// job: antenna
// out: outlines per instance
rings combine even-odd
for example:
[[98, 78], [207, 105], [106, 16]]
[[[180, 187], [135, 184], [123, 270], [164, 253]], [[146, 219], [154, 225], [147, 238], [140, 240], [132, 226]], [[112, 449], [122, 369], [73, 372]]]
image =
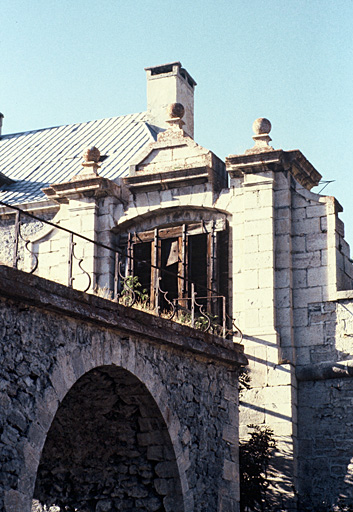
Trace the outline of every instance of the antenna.
[[319, 185], [323, 185], [324, 183], [324, 185], [320, 190], [318, 193], [318, 194], [322, 194], [320, 193], [331, 183], [335, 182], [337, 180], [321, 180], [319, 183]]

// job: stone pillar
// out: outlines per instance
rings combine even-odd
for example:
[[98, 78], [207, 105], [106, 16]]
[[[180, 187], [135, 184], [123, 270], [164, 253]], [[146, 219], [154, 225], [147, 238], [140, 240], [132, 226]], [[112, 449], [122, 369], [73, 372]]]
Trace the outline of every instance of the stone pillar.
[[255, 146], [243, 155], [228, 156], [226, 166], [231, 178], [230, 184], [234, 191], [235, 200], [239, 204], [233, 214], [232, 229], [233, 275], [233, 313], [244, 336], [244, 348], [249, 361], [251, 383], [249, 390], [243, 391], [240, 400], [240, 439], [247, 437], [249, 424], [265, 425], [273, 429], [277, 444], [277, 448], [271, 473], [273, 504], [283, 510], [296, 510], [297, 468], [297, 386], [294, 369], [295, 359], [292, 312], [291, 213], [291, 170], [302, 183], [319, 177], [315, 170], [302, 162], [296, 152], [289, 154], [271, 147], [269, 133], [271, 126], [267, 119], [259, 119], [253, 124]]
[[[242, 285], [238, 289], [236, 284], [239, 279], [235, 279], [233, 298], [235, 311], [240, 308], [241, 326], [244, 336], [244, 346], [249, 362], [251, 388], [242, 394], [240, 412], [240, 438], [246, 437], [249, 424], [265, 425], [273, 429], [278, 447], [274, 467], [271, 475], [274, 488], [273, 495], [282, 503], [282, 494], [286, 496], [286, 507], [290, 510], [295, 498], [293, 490], [296, 485], [296, 437], [297, 433], [296, 404], [296, 385], [293, 367], [289, 360], [283, 358], [283, 348], [276, 327], [276, 311], [278, 306], [283, 305], [282, 290], [276, 290], [275, 252], [275, 190], [274, 174], [271, 170], [244, 176], [243, 186], [243, 242], [242, 253], [239, 258], [240, 245], [237, 240], [233, 242], [233, 275], [241, 276]], [[285, 293], [290, 298], [288, 288]], [[286, 305], [289, 311], [290, 304]]]

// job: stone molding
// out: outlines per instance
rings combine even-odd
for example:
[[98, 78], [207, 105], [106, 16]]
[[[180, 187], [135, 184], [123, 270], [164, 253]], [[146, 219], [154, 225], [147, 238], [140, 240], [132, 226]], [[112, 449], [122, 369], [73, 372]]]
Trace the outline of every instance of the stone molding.
[[353, 378], [353, 358], [348, 360], [339, 361], [333, 362], [326, 362], [308, 365], [301, 367], [296, 368], [296, 376], [299, 381], [314, 381], [330, 379], [347, 378]]
[[43, 189], [43, 191], [50, 199], [60, 203], [68, 203], [70, 199], [93, 198], [99, 198], [108, 196], [112, 196], [123, 202], [121, 187], [111, 180], [95, 175], [90, 175], [89, 177], [80, 179], [75, 178], [75, 180], [63, 183], [52, 184], [48, 187]]
[[279, 171], [288, 170], [292, 175], [304, 188], [309, 190], [318, 184], [322, 176], [318, 172], [299, 150], [284, 151], [282, 150], [274, 150], [272, 151], [238, 155], [229, 155], [226, 159], [226, 168], [232, 178], [238, 178], [246, 174], [255, 174], [269, 170], [276, 172]]
[[[178, 189], [183, 187], [205, 183], [211, 183], [214, 190], [219, 191], [227, 186], [227, 180], [224, 165], [212, 152], [200, 146], [179, 127], [175, 125], [158, 135], [158, 140], [145, 148], [131, 164], [128, 178], [123, 178], [123, 182], [132, 194], [157, 190]], [[169, 121], [178, 123], [180, 119]]]

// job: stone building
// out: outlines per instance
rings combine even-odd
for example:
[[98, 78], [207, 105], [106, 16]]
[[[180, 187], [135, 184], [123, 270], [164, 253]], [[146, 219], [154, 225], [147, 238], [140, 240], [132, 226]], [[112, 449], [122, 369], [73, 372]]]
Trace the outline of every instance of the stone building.
[[[1, 212], [3, 239], [0, 256], [2, 261], [45, 278], [79, 290], [105, 292], [116, 298], [128, 276], [138, 279], [145, 300], [157, 313], [163, 311], [168, 317], [175, 308], [193, 322], [208, 322], [207, 328], [243, 344], [251, 379], [250, 388], [241, 394], [239, 437], [246, 438], [250, 424], [267, 425], [273, 429], [278, 444], [271, 469], [273, 510], [329, 510], [343, 503], [353, 504], [353, 442], [350, 436], [353, 362], [351, 341], [353, 334], [353, 267], [339, 214], [343, 210], [335, 198], [310, 192], [322, 177], [299, 150], [274, 149], [270, 144], [271, 122], [260, 117], [253, 125], [255, 145], [242, 155], [230, 155], [223, 160], [194, 141], [194, 91], [197, 84], [178, 61], [170, 64], [147, 68], [147, 112], [105, 120], [1, 136], [0, 200], [8, 205], [17, 205], [36, 217], [23, 218], [17, 252], [13, 259], [14, 215], [10, 207], [3, 204]], [[238, 510], [237, 498], [217, 503], [217, 510]], [[195, 302], [202, 312], [195, 318]], [[53, 222], [44, 226], [37, 218]]]

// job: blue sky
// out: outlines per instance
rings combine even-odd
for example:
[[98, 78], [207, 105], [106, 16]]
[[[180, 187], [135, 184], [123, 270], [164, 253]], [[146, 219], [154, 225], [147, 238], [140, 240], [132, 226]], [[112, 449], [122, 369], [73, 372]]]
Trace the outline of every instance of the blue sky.
[[300, 149], [326, 180], [336, 180], [325, 189], [325, 193], [336, 196], [343, 206], [347, 240], [353, 245], [353, 208], [351, 178], [353, 171], [351, 148], [353, 144], [353, 31], [353, 0], [241, 0], [133, 0], [0, 0], [0, 50], [1, 54], [0, 111], [5, 114], [3, 134], [142, 111], [146, 108], [145, 67], [179, 60], [197, 82], [195, 102], [195, 140], [221, 157], [242, 152], [253, 145], [251, 125], [256, 117], [267, 117], [272, 121], [273, 148]]

